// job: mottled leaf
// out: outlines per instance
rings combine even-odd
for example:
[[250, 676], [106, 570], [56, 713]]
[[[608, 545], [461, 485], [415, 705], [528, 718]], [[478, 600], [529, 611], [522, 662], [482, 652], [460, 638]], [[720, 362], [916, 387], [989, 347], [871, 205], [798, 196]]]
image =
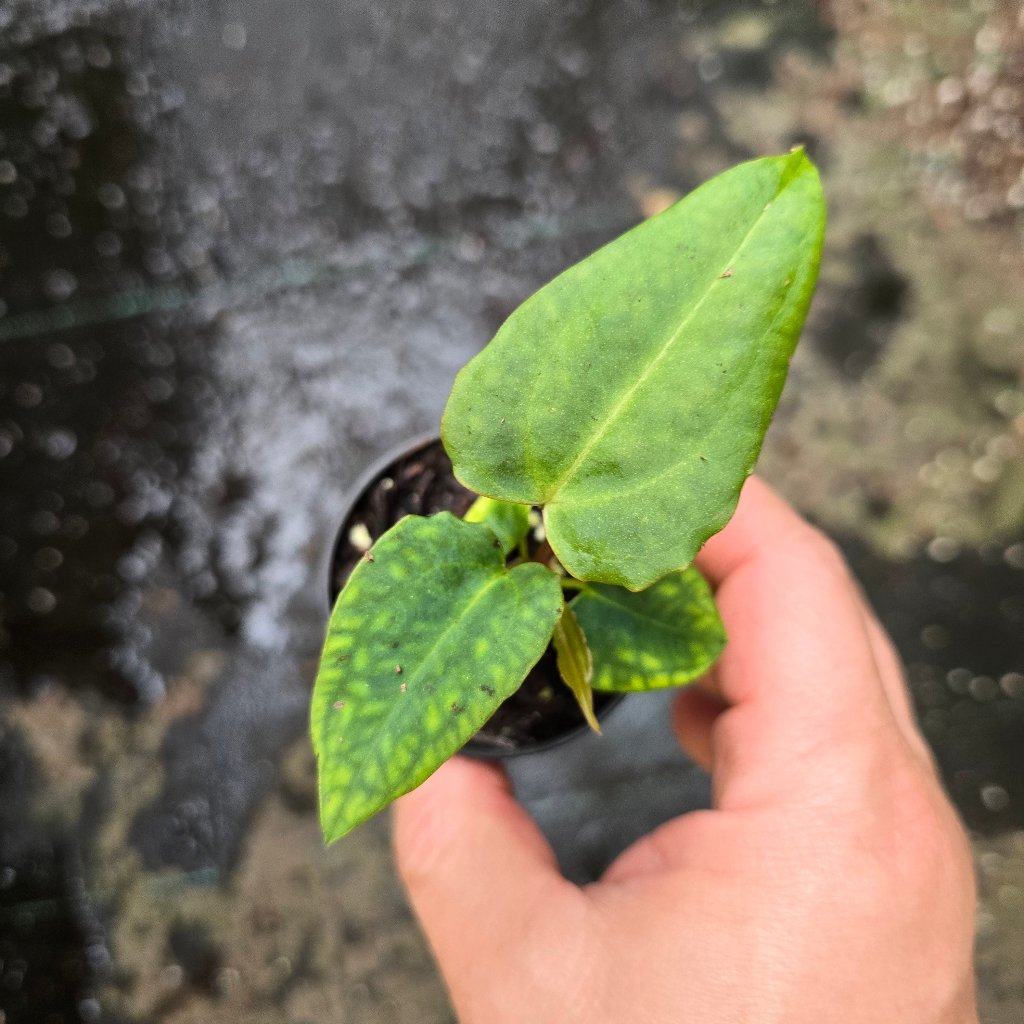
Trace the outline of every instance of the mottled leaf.
[[320, 815], [325, 837], [333, 841], [421, 782], [455, 753], [517, 688], [545, 649], [564, 605], [557, 576], [541, 565], [527, 562], [508, 571], [493, 532], [481, 524], [467, 523], [445, 512], [430, 518], [407, 516], [380, 539], [353, 572], [332, 613], [313, 696], [310, 728], [319, 764]]
[[464, 515], [465, 522], [482, 522], [491, 529], [501, 542], [503, 552], [508, 555], [527, 534], [529, 527], [529, 514], [530, 510], [528, 506], [501, 501], [485, 497], [479, 497]]
[[702, 675], [710, 668], [724, 647], [726, 636], [708, 584], [695, 568], [668, 575], [643, 592], [635, 593], [611, 585], [589, 584], [570, 604], [587, 639], [594, 662], [593, 687], [600, 690], [630, 692], [682, 685]]
[[642, 224], [559, 276], [516, 310], [487, 347], [458, 374], [443, 420], [442, 434], [458, 478], [476, 492], [517, 503], [543, 505], [548, 542], [572, 576], [641, 590], [668, 573], [688, 565], [704, 541], [726, 523], [753, 466], [777, 401], [815, 283], [824, 228], [824, 202], [816, 170], [800, 149], [791, 154], [748, 162], [719, 175], [663, 213]]
[[566, 604], [558, 623], [555, 627], [552, 639], [556, 654], [556, 661], [561, 677], [574, 695], [587, 722], [593, 731], [600, 734], [601, 730], [594, 711], [591, 683], [593, 664], [586, 638], [570, 606]]

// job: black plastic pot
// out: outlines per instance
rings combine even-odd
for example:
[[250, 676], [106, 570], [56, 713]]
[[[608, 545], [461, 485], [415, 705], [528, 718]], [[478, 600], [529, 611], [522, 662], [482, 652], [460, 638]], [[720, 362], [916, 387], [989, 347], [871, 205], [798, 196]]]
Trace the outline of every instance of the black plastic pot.
[[[427, 436], [386, 454], [362, 476], [353, 490], [332, 549], [328, 569], [328, 594], [331, 606], [367, 547], [406, 514], [428, 515], [445, 510], [462, 516], [477, 497], [455, 480], [449, 459], [439, 439]], [[550, 646], [517, 692], [504, 702], [486, 725], [464, 746], [462, 753], [485, 759], [498, 759], [543, 751], [589, 730], [572, 695], [559, 678], [553, 652]], [[595, 710], [600, 718], [606, 716], [622, 699], [620, 695], [595, 693]]]

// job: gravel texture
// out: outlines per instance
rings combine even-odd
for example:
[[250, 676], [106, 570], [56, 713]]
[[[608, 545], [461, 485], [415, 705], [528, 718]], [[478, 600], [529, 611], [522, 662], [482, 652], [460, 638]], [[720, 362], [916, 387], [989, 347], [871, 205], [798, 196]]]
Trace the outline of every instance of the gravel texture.
[[[1024, 191], [1024, 17], [1018, 3], [778, 3], [680, 4], [656, 0], [376, 3], [342, 0], [260, 0], [0, 0], [0, 962], [0, 1008], [7, 1022], [450, 1022], [446, 997], [393, 876], [384, 817], [325, 850], [314, 819], [313, 762], [304, 737], [308, 693], [325, 613], [326, 561], [346, 494], [368, 464], [400, 441], [435, 431], [452, 376], [521, 300], [557, 271], [734, 161], [803, 142], [821, 166], [832, 213], [820, 288], [760, 469], [842, 544], [903, 653], [923, 726], [975, 841], [981, 884], [978, 967], [985, 1021], [1009, 1024], [1024, 1012], [1024, 400]], [[574, 877], [593, 877], [625, 842], [667, 816], [707, 802], [707, 780], [676, 751], [658, 697], [625, 702], [596, 737], [516, 766], [516, 783]]]

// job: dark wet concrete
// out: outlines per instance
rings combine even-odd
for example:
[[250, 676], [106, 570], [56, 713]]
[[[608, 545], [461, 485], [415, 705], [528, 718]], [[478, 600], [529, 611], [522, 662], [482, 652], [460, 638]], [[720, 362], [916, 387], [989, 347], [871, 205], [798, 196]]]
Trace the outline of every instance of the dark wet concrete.
[[[324, 561], [345, 494], [367, 463], [399, 441], [434, 430], [453, 374], [521, 300], [560, 268], [731, 162], [803, 140], [822, 165], [833, 214], [821, 290], [762, 467], [796, 502], [842, 542], [907, 660], [917, 706], [954, 798], [974, 832], [984, 882], [979, 963], [990, 1019], [1010, 1022], [1024, 1005], [1011, 966], [1024, 939], [1014, 921], [1024, 876], [1024, 388], [1018, 197], [1007, 170], [1019, 141], [1018, 37], [995, 16], [968, 14], [931, 38], [927, 11], [895, 22], [880, 8], [837, 5], [829, 23], [798, 2], [688, 5], [658, 1], [486, 4], [455, 0], [387, 7], [348, 0], [239, 1], [215, 5], [137, 0], [0, 0], [0, 701], [0, 854], [0, 1005], [9, 1021], [64, 1020], [449, 1020], [446, 1002], [388, 867], [385, 824], [377, 821], [330, 851], [321, 850], [313, 816], [304, 709], [323, 618]], [[593, 874], [622, 843], [660, 818], [706, 799], [706, 781], [674, 751], [658, 699], [618, 712], [605, 748], [584, 745], [556, 768], [573, 785], [552, 792], [547, 760], [517, 768], [522, 790], [576, 875]], [[957, 163], [955, 138], [984, 142], [989, 161]]]

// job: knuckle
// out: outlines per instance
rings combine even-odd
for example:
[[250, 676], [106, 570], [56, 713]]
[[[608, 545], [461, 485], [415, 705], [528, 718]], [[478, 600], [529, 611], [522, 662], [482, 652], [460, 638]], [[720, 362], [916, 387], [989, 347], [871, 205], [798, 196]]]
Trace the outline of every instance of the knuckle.
[[807, 524], [802, 532], [800, 540], [800, 546], [804, 556], [808, 562], [834, 575], [848, 576], [849, 572], [845, 557], [836, 543], [820, 530]]

